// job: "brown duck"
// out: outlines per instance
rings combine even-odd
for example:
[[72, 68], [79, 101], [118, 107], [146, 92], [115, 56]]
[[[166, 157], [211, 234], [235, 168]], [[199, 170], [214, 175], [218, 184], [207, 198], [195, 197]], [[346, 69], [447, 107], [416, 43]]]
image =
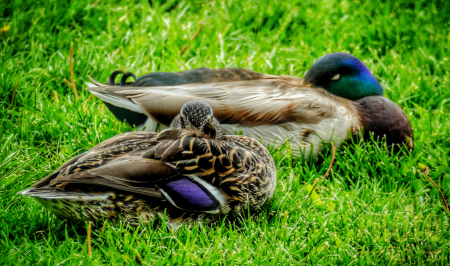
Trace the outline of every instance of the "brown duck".
[[249, 137], [224, 135], [219, 122], [214, 118], [212, 109], [206, 102], [192, 101], [183, 105], [180, 112], [173, 120], [170, 128], [158, 133], [144, 131], [127, 133], [116, 136], [101, 143], [90, 150], [71, 159], [54, 172], [20, 194], [30, 195], [59, 217], [77, 221], [82, 220], [94, 221], [104, 219], [116, 222], [120, 220], [137, 226], [140, 222], [148, 223], [158, 216], [166, 215], [168, 224], [175, 228], [182, 224], [207, 219], [212, 220], [219, 214], [239, 213], [244, 208], [256, 209], [262, 206], [273, 194], [276, 184], [276, 169], [272, 158], [266, 148], [257, 141]]

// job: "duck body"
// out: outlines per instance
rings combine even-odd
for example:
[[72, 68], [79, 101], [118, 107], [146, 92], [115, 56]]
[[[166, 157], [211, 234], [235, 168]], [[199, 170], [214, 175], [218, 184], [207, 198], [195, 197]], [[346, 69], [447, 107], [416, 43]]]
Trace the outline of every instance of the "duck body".
[[69, 160], [56, 171], [21, 193], [32, 196], [59, 217], [78, 221], [82, 220], [93, 221], [106, 219], [114, 222], [123, 221], [136, 226], [140, 223], [149, 223], [158, 216], [166, 215], [168, 224], [174, 228], [184, 223], [214, 219], [219, 214], [239, 213], [243, 208], [258, 209], [273, 195], [276, 183], [276, 172], [274, 162], [266, 148], [252, 138], [241, 136], [225, 136], [218, 134], [214, 137], [192, 126], [180, 127], [174, 126], [159, 133], [145, 131], [131, 132], [116, 136], [101, 143], [90, 150]]
[[[104, 84], [94, 81], [88, 90], [106, 103], [116, 117], [138, 127], [154, 131], [169, 125], [185, 101], [196, 100], [206, 101], [213, 108], [215, 115], [228, 135], [238, 132], [259, 140], [265, 145], [279, 146], [289, 140], [295, 154], [308, 156], [312, 154], [317, 157], [323, 144], [333, 140], [337, 145], [355, 135], [359, 135], [362, 128], [370, 129], [363, 134], [369, 139], [369, 131], [377, 137], [385, 137], [389, 144], [407, 144], [409, 149], [413, 149], [413, 136], [409, 121], [402, 109], [392, 101], [382, 96], [383, 90], [364, 64], [355, 57], [341, 52], [318, 60], [310, 69], [304, 79], [293, 77], [262, 74], [250, 70], [235, 68], [213, 70], [208, 68], [201, 68], [175, 73], [152, 73], [144, 75], [132, 83], [125, 83], [128, 73], [123, 76], [120, 87], [114, 82], [115, 72], [111, 77], [109, 84]], [[344, 86], [348, 86], [347, 93]]]

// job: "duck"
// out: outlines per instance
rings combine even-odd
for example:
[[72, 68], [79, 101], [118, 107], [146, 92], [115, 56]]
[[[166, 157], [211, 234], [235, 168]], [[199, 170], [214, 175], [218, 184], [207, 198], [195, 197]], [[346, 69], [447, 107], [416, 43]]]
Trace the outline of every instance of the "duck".
[[[239, 133], [259, 140], [266, 146], [279, 147], [288, 141], [295, 156], [303, 155], [308, 158], [312, 155], [317, 158], [323, 146], [332, 141], [337, 147], [344, 142], [361, 137], [365, 140], [377, 140], [384, 139], [386, 143], [407, 150], [412, 150], [414, 146], [413, 134], [410, 122], [404, 111], [394, 102], [383, 96], [383, 88], [364, 63], [356, 57], [347, 53], [339, 52], [325, 55], [314, 62], [303, 78], [265, 74], [241, 68], [230, 68], [220, 69], [200, 68], [174, 73], [159, 72], [146, 74], [136, 79], [135, 74], [118, 71], [113, 72], [107, 84], [101, 83], [89, 77], [92, 81], [86, 89], [104, 102], [109, 109], [117, 118], [141, 129], [156, 131], [168, 126], [177, 114], [177, 110], [187, 101], [200, 100], [207, 102], [213, 109], [218, 120], [227, 134]], [[123, 73], [120, 83], [115, 83], [115, 77]], [[127, 82], [128, 77], [135, 77], [135, 82]]]
[[90, 221], [94, 222], [108, 220], [114, 223], [123, 222], [134, 226], [151, 223], [157, 217], [164, 219], [169, 227], [177, 229], [184, 224], [191, 225], [197, 222], [213, 221], [221, 215], [238, 214], [244, 210], [258, 210], [273, 196], [277, 181], [275, 164], [268, 150], [258, 141], [250, 137], [238, 135], [225, 135], [209, 104], [202, 101], [191, 101], [184, 104], [169, 128], [158, 133], [147, 131], [136, 131], [120, 134], [104, 141], [87, 151], [70, 159], [54, 172], [19, 194], [31, 196], [58, 217], [75, 221]]

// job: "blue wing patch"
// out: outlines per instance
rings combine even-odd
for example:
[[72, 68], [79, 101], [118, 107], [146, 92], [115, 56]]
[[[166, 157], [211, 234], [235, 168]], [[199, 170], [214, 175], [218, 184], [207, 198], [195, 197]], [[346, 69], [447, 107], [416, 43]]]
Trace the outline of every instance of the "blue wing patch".
[[180, 178], [163, 184], [159, 184], [158, 187], [165, 198], [173, 205], [181, 209], [190, 211], [201, 212], [218, 213], [220, 206], [225, 202], [225, 198], [220, 190], [209, 183], [195, 176], [191, 176], [187, 177], [185, 176]]

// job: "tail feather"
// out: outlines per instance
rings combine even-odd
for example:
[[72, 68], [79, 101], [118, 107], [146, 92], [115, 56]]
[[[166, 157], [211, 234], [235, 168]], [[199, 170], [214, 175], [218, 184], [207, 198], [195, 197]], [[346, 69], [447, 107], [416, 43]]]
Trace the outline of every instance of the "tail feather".
[[[88, 87], [103, 86], [109, 86], [105, 84], [97, 81], [90, 76], [88, 74], [88, 78], [93, 82], [91, 83], [87, 83]], [[94, 85], [91, 84], [93, 83]]]
[[124, 97], [103, 91], [102, 87], [107, 86], [89, 77], [93, 83], [88, 83], [89, 88], [88, 86], [87, 90], [97, 97], [103, 101], [108, 108], [117, 118], [123, 122], [125, 121], [132, 126], [140, 127], [144, 126], [147, 121], [148, 117], [144, 113], [133, 101], [125, 97]]
[[20, 191], [19, 194], [24, 195], [28, 195], [32, 197], [44, 199], [58, 199], [73, 200], [77, 200], [90, 201], [95, 200], [99, 201], [108, 199], [110, 197], [115, 197], [115, 193], [113, 192], [96, 193], [76, 192], [64, 191], [56, 189], [35, 189], [31, 188], [23, 191]]

